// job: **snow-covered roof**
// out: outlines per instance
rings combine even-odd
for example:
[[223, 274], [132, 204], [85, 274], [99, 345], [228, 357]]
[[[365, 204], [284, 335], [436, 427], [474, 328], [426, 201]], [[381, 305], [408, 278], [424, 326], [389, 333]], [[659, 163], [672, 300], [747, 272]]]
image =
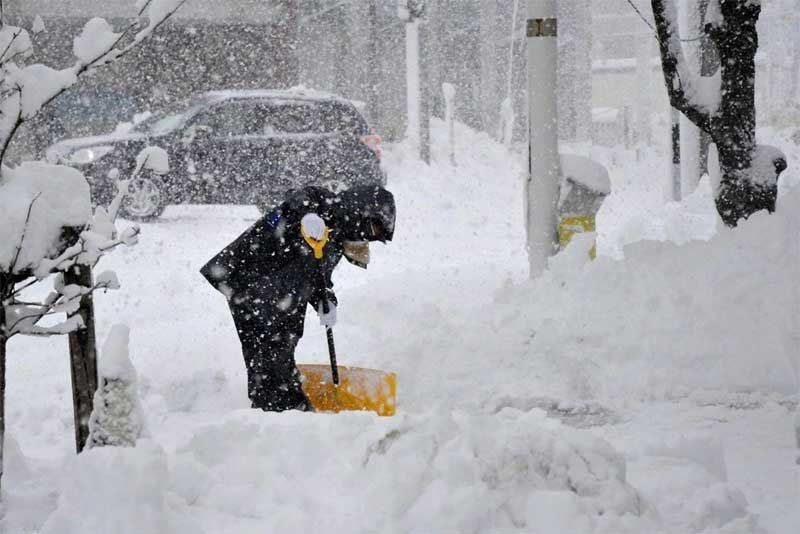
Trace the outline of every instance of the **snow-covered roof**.
[[303, 86], [297, 86], [289, 89], [279, 90], [266, 89], [262, 90], [224, 90], [210, 91], [203, 94], [208, 98], [214, 100], [221, 100], [241, 98], [245, 99], [250, 98], [280, 99], [295, 100], [311, 100], [315, 101], [330, 100], [352, 103], [351, 101], [337, 95], [307, 88]]

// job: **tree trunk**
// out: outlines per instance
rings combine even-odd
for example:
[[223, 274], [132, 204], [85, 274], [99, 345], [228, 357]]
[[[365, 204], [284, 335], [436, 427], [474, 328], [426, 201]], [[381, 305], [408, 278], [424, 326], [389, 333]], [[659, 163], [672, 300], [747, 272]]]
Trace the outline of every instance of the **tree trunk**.
[[[89, 436], [89, 427], [88, 423], [92, 412], [94, 394], [98, 387], [97, 368], [97, 353], [94, 320], [93, 301], [91, 294], [83, 296], [78, 313], [82, 316], [85, 327], [69, 334], [69, 342], [73, 396], [76, 452], [80, 453], [83, 449]], [[90, 268], [83, 266], [75, 266], [65, 272], [64, 277], [65, 284], [76, 284], [87, 287], [92, 287], [92, 274]]]
[[[2, 477], [4, 470], [4, 445], [5, 423], [5, 392], [6, 370], [6, 351], [7, 339], [5, 335], [0, 332], [0, 489], [2, 486]], [[5, 320], [4, 313], [0, 308], [0, 325]]]
[[661, 53], [663, 71], [671, 104], [702, 130], [709, 134], [718, 147], [721, 175], [721, 181], [716, 199], [717, 210], [727, 226], [736, 226], [738, 220], [762, 209], [774, 211], [777, 192], [777, 184], [764, 186], [753, 181], [751, 165], [755, 147], [755, 55], [759, 45], [756, 26], [761, 10], [760, 3], [749, 0], [730, 0], [719, 3], [722, 20], [706, 26], [704, 30], [717, 47], [721, 68], [720, 107], [712, 114], [693, 100], [688, 92], [690, 80], [680, 80], [679, 64], [684, 72], [690, 72], [683, 56], [677, 32], [669, 15], [675, 13], [673, 0], [651, 0]]
[[751, 181], [751, 162], [756, 147], [755, 138], [756, 121], [755, 106], [755, 57], [758, 47], [758, 37], [756, 25], [760, 12], [760, 5], [744, 5], [748, 0], [720, 4], [725, 22], [720, 27], [710, 30], [709, 35], [717, 46], [721, 67], [721, 103], [714, 131], [709, 132], [718, 149], [722, 179], [716, 201], [718, 212], [728, 226], [735, 226], [738, 220], [762, 209], [774, 211], [777, 187], [773, 194]]
[[14, 285], [7, 282], [5, 276], [0, 273], [0, 489], [4, 470], [4, 465], [3, 461], [4, 455], [5, 413], [5, 390], [6, 368], [6, 352], [7, 340], [5, 328], [6, 328], [5, 305], [4, 303]]

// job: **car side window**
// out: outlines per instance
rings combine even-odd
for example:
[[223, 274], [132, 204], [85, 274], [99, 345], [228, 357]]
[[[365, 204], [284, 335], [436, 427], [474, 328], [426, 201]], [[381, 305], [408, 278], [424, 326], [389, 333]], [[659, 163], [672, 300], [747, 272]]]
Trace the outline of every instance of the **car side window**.
[[257, 135], [262, 134], [264, 126], [264, 114], [258, 110], [256, 104], [251, 102], [241, 102], [233, 101], [220, 104], [200, 114], [194, 121], [193, 125], [207, 127], [214, 137], [227, 137], [247, 135]]
[[264, 133], [268, 135], [316, 133], [320, 133], [324, 131], [321, 124], [319, 110], [313, 103], [294, 102], [288, 103], [275, 104], [265, 107], [266, 121]]
[[366, 125], [364, 120], [355, 109], [337, 102], [325, 102], [320, 105], [322, 127], [324, 132], [349, 132], [361, 134], [366, 133]]

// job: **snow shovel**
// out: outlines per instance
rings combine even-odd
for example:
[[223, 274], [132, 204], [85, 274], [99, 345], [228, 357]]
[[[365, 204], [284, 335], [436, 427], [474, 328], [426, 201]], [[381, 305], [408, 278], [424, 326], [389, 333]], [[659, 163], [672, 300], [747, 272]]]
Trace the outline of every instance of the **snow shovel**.
[[[326, 325], [326, 330], [330, 361], [330, 366], [322, 364], [301, 364], [297, 366], [302, 376], [302, 388], [315, 411], [337, 413], [341, 411], [372, 411], [381, 416], [394, 416], [396, 406], [396, 374], [366, 368], [338, 366], [336, 356], [332, 327]], [[327, 241], [327, 230], [323, 238], [318, 241], [303, 233], [305, 240], [314, 251], [316, 260], [322, 259], [322, 249]], [[321, 269], [321, 302], [325, 315], [329, 312], [328, 302], [325, 296], [325, 280]]]
[[[394, 416], [396, 406], [396, 374], [383, 372], [378, 370], [355, 367], [338, 366], [337, 362], [332, 328], [328, 326], [326, 330], [330, 360], [330, 366], [323, 364], [299, 364], [298, 369], [303, 377], [302, 388], [316, 411], [323, 412], [358, 411], [372, 411], [381, 416]], [[324, 313], [328, 312], [327, 300], [322, 299]]]

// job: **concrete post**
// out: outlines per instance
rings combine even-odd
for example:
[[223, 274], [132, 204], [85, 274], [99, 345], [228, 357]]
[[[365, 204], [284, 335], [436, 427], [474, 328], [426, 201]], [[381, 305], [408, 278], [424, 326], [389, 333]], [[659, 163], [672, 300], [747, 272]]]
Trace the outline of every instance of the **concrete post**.
[[419, 30], [420, 20], [411, 18], [405, 23], [406, 37], [406, 78], [407, 100], [407, 136], [415, 148], [419, 149], [421, 141], [420, 137], [420, 104], [421, 98], [420, 75], [419, 38]]
[[555, 252], [558, 243], [557, 228], [557, 205], [560, 189], [560, 171], [559, 167], [557, 104], [556, 92], [557, 80], [557, 21], [555, 0], [528, 0], [527, 43], [529, 121], [529, 173], [526, 185], [526, 210], [527, 246], [531, 278], [540, 275], [547, 266], [547, 259]]
[[456, 89], [454, 85], [449, 83], [443, 83], [442, 87], [445, 103], [445, 122], [447, 126], [448, 136], [448, 148], [450, 163], [454, 166], [456, 165], [455, 152], [455, 136], [454, 113]]

